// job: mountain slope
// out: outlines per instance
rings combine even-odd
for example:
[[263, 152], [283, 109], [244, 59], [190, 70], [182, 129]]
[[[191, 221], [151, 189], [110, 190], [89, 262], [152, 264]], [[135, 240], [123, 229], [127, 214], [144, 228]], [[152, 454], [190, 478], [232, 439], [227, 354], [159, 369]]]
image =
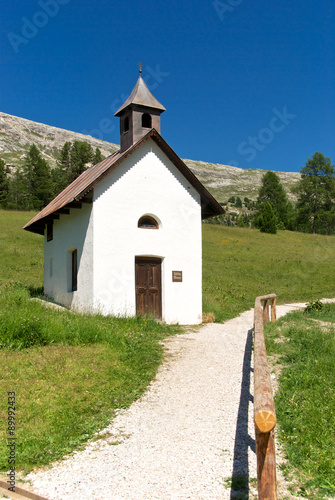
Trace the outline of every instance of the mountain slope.
[[[242, 200], [246, 197], [255, 200], [257, 197], [265, 171], [260, 169], [243, 169], [226, 165], [207, 163], [201, 161], [183, 160], [192, 171], [213, 195], [221, 202], [226, 201], [232, 196], [239, 196]], [[300, 173], [290, 172], [276, 172], [287, 193], [289, 199], [296, 200], [295, 196], [291, 193], [291, 189], [301, 178]]]
[[[43, 156], [53, 168], [56, 164], [59, 152], [65, 142], [86, 141], [94, 148], [98, 147], [104, 156], [108, 156], [119, 149], [118, 145], [97, 139], [93, 137], [20, 118], [0, 112], [0, 157], [11, 167], [23, 166], [25, 156], [31, 144], [36, 144]], [[214, 196], [221, 202], [227, 201], [229, 197], [234, 196], [247, 197], [255, 200], [265, 171], [258, 169], [243, 169], [226, 165], [209, 163], [185, 159], [184, 162]], [[300, 173], [276, 172], [280, 179], [291, 200], [295, 198], [289, 191], [300, 178]]]
[[52, 168], [56, 165], [57, 156], [65, 142], [84, 141], [88, 142], [94, 149], [98, 147], [104, 156], [108, 156], [118, 149], [118, 145], [113, 144], [85, 135], [42, 124], [0, 112], [0, 157], [5, 161], [7, 165], [18, 166], [23, 164], [25, 154], [28, 150], [30, 145], [34, 143], [40, 150], [44, 159], [48, 161]]

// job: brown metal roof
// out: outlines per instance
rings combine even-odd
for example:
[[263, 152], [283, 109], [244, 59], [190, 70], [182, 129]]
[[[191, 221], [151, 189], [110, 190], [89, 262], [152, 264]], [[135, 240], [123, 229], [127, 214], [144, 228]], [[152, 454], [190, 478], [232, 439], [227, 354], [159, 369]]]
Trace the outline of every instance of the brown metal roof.
[[59, 214], [64, 213], [69, 213], [66, 210], [73, 207], [80, 206], [79, 203], [87, 200], [86, 196], [93, 189], [95, 185], [119, 165], [123, 161], [149, 139], [153, 140], [197, 191], [201, 197], [202, 219], [225, 213], [223, 208], [207, 190], [197, 178], [160, 135], [155, 129], [151, 129], [148, 133], [135, 144], [122, 153], [117, 152], [107, 158], [101, 162], [89, 168], [84, 172], [68, 186], [34, 217], [24, 226], [26, 230], [40, 234], [44, 234], [44, 225], [52, 219], [59, 218]]
[[166, 110], [166, 108], [152, 95], [141, 76], [139, 76], [138, 80], [132, 92], [128, 98], [125, 102], [117, 111], [113, 116], [120, 116], [125, 108], [133, 104], [158, 109], [162, 112]]

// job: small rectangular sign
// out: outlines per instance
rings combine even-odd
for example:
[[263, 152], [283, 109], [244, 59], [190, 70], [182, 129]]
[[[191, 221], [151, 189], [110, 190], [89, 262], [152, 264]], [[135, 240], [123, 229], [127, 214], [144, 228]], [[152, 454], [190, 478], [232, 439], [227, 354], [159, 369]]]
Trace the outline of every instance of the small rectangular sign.
[[182, 282], [182, 271], [172, 271], [172, 281], [175, 282]]

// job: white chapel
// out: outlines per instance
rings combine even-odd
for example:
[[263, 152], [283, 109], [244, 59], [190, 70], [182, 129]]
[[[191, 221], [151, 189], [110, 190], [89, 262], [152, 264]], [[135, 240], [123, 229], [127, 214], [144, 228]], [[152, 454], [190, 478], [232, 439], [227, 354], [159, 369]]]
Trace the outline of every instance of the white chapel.
[[120, 150], [99, 163], [87, 169], [32, 219], [23, 228], [44, 236], [44, 294], [57, 303], [81, 312], [128, 316], [149, 314], [167, 323], [197, 324], [202, 322], [202, 220], [223, 213], [223, 209], [160, 135], [160, 118], [165, 109], [151, 93], [140, 75], [130, 96], [114, 115], [120, 119]]

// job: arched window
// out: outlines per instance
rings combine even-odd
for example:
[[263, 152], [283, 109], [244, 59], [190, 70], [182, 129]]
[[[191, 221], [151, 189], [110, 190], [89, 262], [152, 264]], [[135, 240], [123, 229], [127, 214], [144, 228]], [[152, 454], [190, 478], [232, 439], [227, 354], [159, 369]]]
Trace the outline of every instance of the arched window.
[[129, 131], [129, 117], [128, 116], [126, 117], [125, 118], [123, 123], [124, 131], [125, 132]]
[[158, 229], [159, 227], [158, 223], [152, 216], [146, 215], [140, 218], [138, 222], [138, 226], [139, 228], [152, 229]]
[[147, 113], [144, 113], [142, 116], [142, 127], [145, 128], [152, 128], [152, 124], [151, 115]]

